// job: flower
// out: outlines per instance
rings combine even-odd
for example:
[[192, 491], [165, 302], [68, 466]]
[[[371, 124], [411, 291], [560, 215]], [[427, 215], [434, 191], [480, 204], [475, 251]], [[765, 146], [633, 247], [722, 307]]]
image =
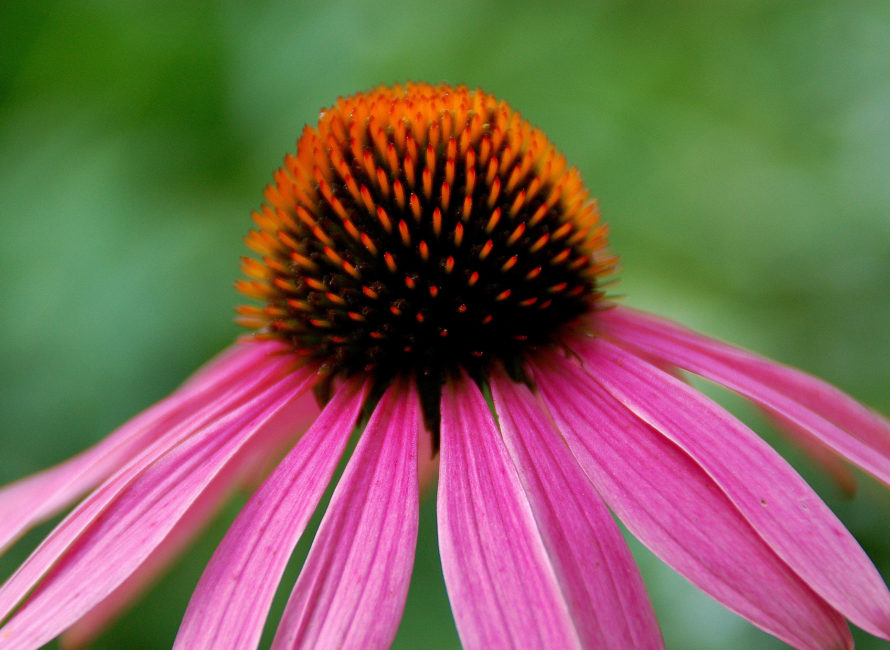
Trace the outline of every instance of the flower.
[[65, 631], [74, 644], [90, 638], [193, 536], [232, 488], [262, 472], [283, 447], [291, 448], [255, 492], [222, 540], [195, 589], [175, 643], [178, 648], [255, 648], [286, 564], [356, 430], [358, 441], [337, 484], [277, 630], [273, 647], [387, 647], [395, 636], [406, 598], [417, 536], [419, 491], [439, 457], [438, 528], [444, 576], [460, 639], [466, 647], [663, 647], [660, 632], [639, 573], [610, 511], [662, 560], [723, 605], [794, 647], [851, 647], [848, 621], [877, 636], [890, 640], [890, 592], [859, 545], [800, 476], [750, 429], [682, 381], [682, 370], [700, 375], [751, 399], [815, 454], [842, 457], [890, 485], [890, 423], [818, 379], [613, 302], [604, 291], [616, 261], [606, 250], [606, 230], [579, 177], [543, 135], [505, 104], [478, 90], [413, 84], [342, 98], [305, 131], [270, 187], [247, 242], [260, 258], [244, 258], [241, 290], [262, 303], [240, 308], [241, 323], [254, 329], [175, 392], [78, 457], [0, 490], [0, 548], [29, 528], [87, 494], [0, 589], [0, 646], [34, 649]]

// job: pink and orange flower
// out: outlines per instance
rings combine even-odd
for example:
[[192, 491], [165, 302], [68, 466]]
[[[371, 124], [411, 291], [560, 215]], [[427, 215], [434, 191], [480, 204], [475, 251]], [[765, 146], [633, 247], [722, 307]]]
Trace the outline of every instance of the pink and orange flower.
[[241, 323], [257, 331], [235, 343], [175, 392], [72, 460], [0, 489], [0, 549], [31, 527], [83, 498], [0, 589], [0, 648], [36, 648], [62, 634], [74, 646], [92, 638], [191, 540], [229, 493], [289, 450], [254, 493], [219, 545], [195, 589], [174, 645], [179, 648], [256, 648], [286, 565], [353, 437], [357, 439], [276, 630], [273, 647], [389, 647], [401, 620], [414, 560], [420, 487], [433, 479], [438, 463], [438, 536], [444, 576], [460, 639], [466, 647], [663, 648], [652, 604], [613, 514], [650, 550], [705, 593], [760, 628], [799, 649], [852, 647], [847, 621], [876, 636], [890, 640], [890, 593], [862, 548], [796, 471], [748, 427], [683, 381], [683, 370], [719, 383], [762, 407], [796, 440], [823, 455], [844, 458], [890, 486], [890, 423], [823, 381], [617, 303], [605, 293], [617, 260], [606, 251], [606, 230], [578, 175], [545, 137], [506, 104], [476, 89], [410, 84], [342, 98], [305, 131], [268, 190], [247, 242], [259, 258], [244, 258], [241, 290], [262, 303], [240, 308]]

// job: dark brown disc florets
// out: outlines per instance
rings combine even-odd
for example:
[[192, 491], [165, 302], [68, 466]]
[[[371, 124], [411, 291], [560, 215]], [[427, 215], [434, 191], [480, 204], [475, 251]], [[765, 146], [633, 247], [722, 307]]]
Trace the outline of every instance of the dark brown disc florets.
[[443, 373], [462, 367], [474, 374], [496, 359], [516, 368], [528, 347], [549, 344], [560, 327], [591, 308], [600, 296], [596, 279], [615, 263], [604, 251], [606, 232], [576, 170], [570, 168], [546, 138], [506, 104], [478, 90], [415, 84], [383, 88], [343, 99], [321, 114], [317, 128], [305, 127], [295, 156], [288, 155], [265, 194], [267, 205], [253, 215], [256, 225], [246, 242], [263, 260], [244, 258], [243, 270], [252, 279], [238, 283], [241, 290], [266, 305], [240, 307], [241, 323], [290, 344], [295, 352], [320, 364], [330, 377], [370, 372], [384, 383], [402, 372], [416, 375], [427, 408], [436, 402]]

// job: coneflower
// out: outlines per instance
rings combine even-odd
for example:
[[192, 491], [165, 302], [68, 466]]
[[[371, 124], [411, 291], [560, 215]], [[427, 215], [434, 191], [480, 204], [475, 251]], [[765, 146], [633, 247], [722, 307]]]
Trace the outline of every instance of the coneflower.
[[247, 242], [258, 257], [244, 258], [240, 290], [261, 303], [239, 308], [241, 324], [254, 329], [176, 391], [79, 456], [0, 490], [0, 547], [5, 548], [24, 531], [88, 493], [0, 589], [0, 648], [36, 648], [64, 632], [73, 645], [91, 638], [191, 539], [235, 484], [262, 468], [284, 443], [291, 449], [252, 496], [222, 541], [198, 583], [175, 641], [179, 648], [256, 648], [285, 567], [355, 431], [358, 441], [338, 482], [278, 627], [273, 648], [373, 648], [390, 646], [401, 619], [414, 560], [420, 486], [440, 462], [437, 501], [442, 568], [459, 636], [467, 648], [658, 648], [664, 646], [645, 587], [612, 513], [657, 556], [721, 604], [796, 648], [852, 647], [847, 620], [874, 635], [890, 640], [890, 592], [854, 538], [789, 464], [736, 418], [683, 382], [680, 371], [690, 371], [730, 388], [761, 406], [806, 447], [842, 457], [890, 485], [890, 423], [820, 380], [616, 303], [605, 292], [617, 260], [606, 249], [607, 231], [578, 174], [538, 129], [492, 95], [462, 87], [409, 84], [353, 95], [324, 110], [269, 185]]

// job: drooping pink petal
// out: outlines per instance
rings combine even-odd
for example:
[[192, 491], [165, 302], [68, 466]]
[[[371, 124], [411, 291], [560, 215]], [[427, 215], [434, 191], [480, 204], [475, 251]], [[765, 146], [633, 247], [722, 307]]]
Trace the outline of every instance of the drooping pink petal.
[[134, 603], [181, 553], [198, 534], [216, 512], [231, 488], [231, 480], [215, 481], [199, 498], [160, 544], [130, 576], [99, 603], [62, 634], [59, 646], [63, 648], [85, 648], [116, 619]]
[[771, 423], [773, 428], [784, 434], [788, 438], [798, 447], [833, 481], [840, 492], [847, 498], [852, 498], [856, 493], [858, 485], [857, 477], [854, 473], [852, 465], [843, 457], [816, 437], [808, 430], [803, 429], [795, 423], [773, 411], [760, 407], [761, 416]]
[[723, 385], [752, 400], [797, 434], [820, 442], [890, 486], [890, 421], [871, 411], [829, 384], [810, 375], [696, 333], [672, 322], [626, 308], [617, 307], [597, 313], [592, 323], [597, 330], [607, 336], [657, 358], [700, 375]]
[[520, 482], [485, 399], [472, 381], [464, 377], [446, 382], [442, 398], [440, 475], [437, 501], [439, 544], [445, 581], [458, 633], [464, 647], [473, 650], [480, 648], [580, 648], [579, 639]]
[[[226, 500], [228, 494], [238, 486], [254, 482], [261, 471], [268, 477], [268, 458], [281, 458], [281, 438], [287, 437], [292, 445], [302, 435], [317, 415], [316, 400], [310, 391], [294, 399], [289, 407], [294, 417], [289, 416], [279, 435], [267, 425], [262, 436], [255, 436], [248, 448], [250, 453], [239, 454], [230, 472], [224, 472], [208, 486], [161, 543], [129, 577], [62, 635], [60, 645], [64, 648], [84, 648], [111, 623], [130, 607], [169, 566], [205, 527]], [[250, 491], [254, 491], [259, 486], [258, 482]]]
[[190, 650], [224, 647], [233, 649], [257, 647], [277, 587], [292, 553], [329, 482], [354, 427], [366, 393], [358, 384], [351, 381], [338, 390], [311, 428], [251, 498], [231, 526], [205, 569], [188, 606], [174, 646]]
[[242, 372], [248, 372], [250, 367], [257, 362], [266, 363], [270, 357], [276, 357], [283, 361], [289, 352], [288, 346], [279, 341], [256, 339], [249, 335], [239, 339], [233, 344], [202, 365], [185, 380], [175, 393], [188, 393], [205, 390], [207, 387], [218, 386], [221, 381], [226, 381], [232, 377], [233, 373]]
[[287, 453], [291, 451], [296, 443], [320, 415], [322, 408], [315, 394], [310, 391], [295, 398], [290, 409], [293, 413], [292, 419], [281, 423], [284, 425], [276, 436], [277, 444], [269, 445], [258, 448], [247, 461], [246, 470], [241, 480], [241, 489], [249, 494], [254, 493], [272, 472]]
[[406, 600], [414, 558], [418, 524], [418, 457], [419, 403], [414, 387], [397, 382], [386, 391], [375, 409], [337, 486], [286, 608], [272, 645], [273, 649], [298, 648], [389, 648], [396, 634]]
[[143, 471], [178, 445], [226, 415], [234, 412], [241, 406], [250, 402], [281, 380], [286, 362], [268, 356], [261, 365], [255, 368], [241, 380], [237, 388], [221, 389], [204, 408], [184, 413], [182, 419], [169, 423], [169, 427], [139, 449], [122, 467], [91, 494], [60, 523], [0, 589], [0, 620], [7, 616], [24, 596], [105, 508]]
[[[213, 480], [230, 467], [232, 462], [269, 423], [273, 430], [278, 428], [275, 419], [288, 413], [288, 405], [314, 381], [313, 370], [306, 368], [277, 381], [271, 387], [194, 432], [160, 457], [138, 466], [131, 477], [114, 477], [65, 519], [0, 590], [1, 616], [5, 615], [43, 578], [31, 595], [0, 631], [5, 648], [25, 648], [37, 646], [53, 638], [101, 601], [128, 577], [167, 535], [175, 524]], [[98, 503], [105, 504], [86, 521], [80, 520]], [[105, 487], [113, 496], [102, 493]], [[116, 478], [124, 485], [114, 485]]]
[[31, 527], [72, 503], [84, 493], [118, 469], [174, 423], [202, 410], [218, 399], [217, 393], [224, 389], [279, 348], [277, 343], [248, 343], [234, 345], [198, 372], [200, 379], [194, 378], [175, 393], [130, 420], [92, 448], [54, 467], [11, 484], [0, 489], [0, 553]]
[[598, 338], [587, 340], [576, 347], [589, 374], [627, 408], [684, 450], [705, 470], [767, 543], [811, 588], [853, 623], [876, 636], [890, 638], [890, 594], [874, 566], [850, 533], [791, 466], [753, 432], [720, 407], [688, 386], [611, 343]]
[[578, 367], [562, 359], [554, 357], [533, 365], [535, 379], [543, 399], [567, 444], [605, 501], [633, 534], [656, 555], [711, 597], [766, 631], [798, 648], [852, 647], [852, 638], [841, 616], [819, 597], [772, 551], [701, 468], [678, 447], [631, 414]]
[[590, 648], [664, 648], [654, 612], [635, 562], [613, 518], [560, 435], [540, 411], [534, 396], [526, 386], [514, 382], [501, 373], [492, 376], [492, 393], [504, 441], [520, 477], [583, 646]]
[[250, 402], [280, 381], [286, 362], [267, 356], [261, 365], [242, 378], [238, 387], [222, 390], [216, 393], [216, 399], [199, 411], [183, 414], [183, 418], [152, 440], [117, 472], [93, 493], [56, 527], [38, 548], [0, 589], [0, 621], [4, 618], [58, 560], [65, 551], [120, 493], [142, 472], [169, 451], [227, 414], [233, 413], [241, 406]]

